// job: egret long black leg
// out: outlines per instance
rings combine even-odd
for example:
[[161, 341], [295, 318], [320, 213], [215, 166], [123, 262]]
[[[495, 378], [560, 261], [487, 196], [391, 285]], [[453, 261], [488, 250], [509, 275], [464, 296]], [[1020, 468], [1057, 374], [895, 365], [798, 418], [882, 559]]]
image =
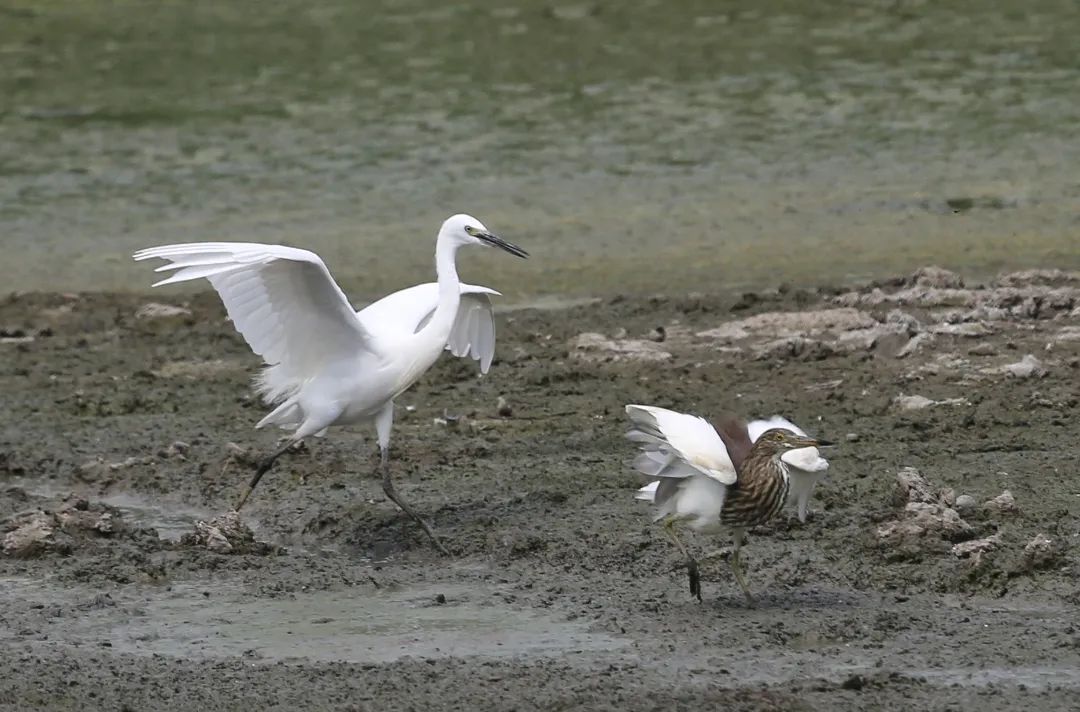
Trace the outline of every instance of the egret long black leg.
[[449, 556], [450, 554], [434, 531], [400, 496], [397, 492], [391, 477], [389, 464], [388, 449], [382, 449], [381, 456], [382, 484], [385, 495], [419, 525], [429, 537], [437, 549], [443, 554]]
[[385, 495], [419, 525], [429, 537], [437, 549], [446, 556], [451, 556], [434, 531], [398, 494], [391, 477], [389, 461], [389, 446], [393, 420], [393, 411], [394, 405], [392, 401], [384, 406], [375, 416], [375, 423], [380, 449], [382, 484]]
[[269, 456], [260, 463], [252, 479], [244, 492], [234, 510], [239, 511], [244, 505], [263, 476], [267, 472], [271, 469], [276, 460], [283, 454], [292, 448], [297, 441], [291, 440], [286, 445]]

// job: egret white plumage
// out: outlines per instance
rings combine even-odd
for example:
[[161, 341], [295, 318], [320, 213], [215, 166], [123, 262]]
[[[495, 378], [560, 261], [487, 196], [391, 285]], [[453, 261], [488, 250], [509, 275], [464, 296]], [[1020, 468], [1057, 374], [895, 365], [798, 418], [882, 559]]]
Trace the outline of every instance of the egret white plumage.
[[656, 521], [663, 521], [665, 530], [686, 561], [692, 594], [701, 599], [698, 563], [678, 537], [678, 526], [709, 534], [727, 531], [734, 537], [730, 562], [736, 579], [750, 604], [754, 601], [746, 583], [739, 556], [746, 530], [773, 518], [781, 510], [790, 491], [798, 502], [800, 519], [805, 519], [806, 507], [813, 488], [828, 468], [828, 462], [819, 455], [818, 446], [826, 443], [807, 436], [805, 432], [779, 416], [747, 424], [730, 416], [721, 420], [719, 432], [703, 418], [650, 406], [626, 405], [626, 411], [635, 427], [627, 433], [628, 438], [641, 444], [642, 452], [633, 462], [633, 468], [656, 480], [638, 490], [636, 497], [657, 505]]
[[321, 436], [330, 426], [374, 422], [379, 445], [383, 489], [388, 497], [419, 524], [443, 553], [447, 551], [429, 525], [397, 494], [390, 473], [388, 456], [395, 398], [416, 382], [446, 350], [476, 359], [485, 374], [493, 359], [495, 332], [489, 295], [498, 295], [494, 290], [460, 283], [456, 268], [457, 249], [470, 245], [495, 246], [523, 259], [529, 254], [489, 231], [477, 218], [460, 213], [445, 220], [436, 239], [436, 283], [422, 284], [396, 292], [356, 313], [318, 254], [298, 248], [252, 243], [209, 242], [168, 245], [137, 251], [134, 260], [160, 258], [170, 261], [155, 271], [176, 270], [155, 286], [206, 278], [218, 293], [236, 329], [267, 365], [257, 379], [257, 388], [269, 405], [277, 406], [255, 426], [275, 425], [293, 432], [284, 447], [265, 458], [235, 508], [239, 511], [265, 472], [292, 446], [310, 435]]

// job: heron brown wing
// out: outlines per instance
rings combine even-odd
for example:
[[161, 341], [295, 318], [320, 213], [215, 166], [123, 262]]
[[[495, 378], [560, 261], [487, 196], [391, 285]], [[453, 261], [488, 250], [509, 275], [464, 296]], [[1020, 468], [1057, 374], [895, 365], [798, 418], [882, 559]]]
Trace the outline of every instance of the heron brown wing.
[[742, 471], [742, 466], [753, 445], [749, 435], [746, 422], [733, 415], [722, 415], [714, 426], [725, 446], [738, 476]]

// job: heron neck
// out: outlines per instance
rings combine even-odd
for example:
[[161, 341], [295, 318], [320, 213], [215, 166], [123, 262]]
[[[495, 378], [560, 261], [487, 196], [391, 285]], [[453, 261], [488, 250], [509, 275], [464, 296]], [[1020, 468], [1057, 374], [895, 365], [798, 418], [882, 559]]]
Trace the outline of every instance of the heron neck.
[[787, 464], [781, 459], [782, 451], [771, 451], [756, 443], [744, 461], [739, 474], [740, 482], [755, 480], [766, 480], [774, 477], [786, 482], [789, 476]]
[[420, 331], [440, 335], [441, 340], [445, 341], [456, 318], [460, 299], [460, 282], [456, 268], [456, 253], [460, 245], [439, 235], [436, 247], [436, 267], [439, 297], [437, 306], [428, 325]]

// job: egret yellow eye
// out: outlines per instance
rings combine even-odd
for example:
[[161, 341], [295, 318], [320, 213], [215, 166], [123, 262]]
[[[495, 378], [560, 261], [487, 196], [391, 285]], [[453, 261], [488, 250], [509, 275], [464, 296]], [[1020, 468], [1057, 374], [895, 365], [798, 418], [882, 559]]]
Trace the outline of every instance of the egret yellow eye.
[[464, 227], [465, 232], [471, 236], [476, 236], [477, 232], [476, 228], [470, 225]]

